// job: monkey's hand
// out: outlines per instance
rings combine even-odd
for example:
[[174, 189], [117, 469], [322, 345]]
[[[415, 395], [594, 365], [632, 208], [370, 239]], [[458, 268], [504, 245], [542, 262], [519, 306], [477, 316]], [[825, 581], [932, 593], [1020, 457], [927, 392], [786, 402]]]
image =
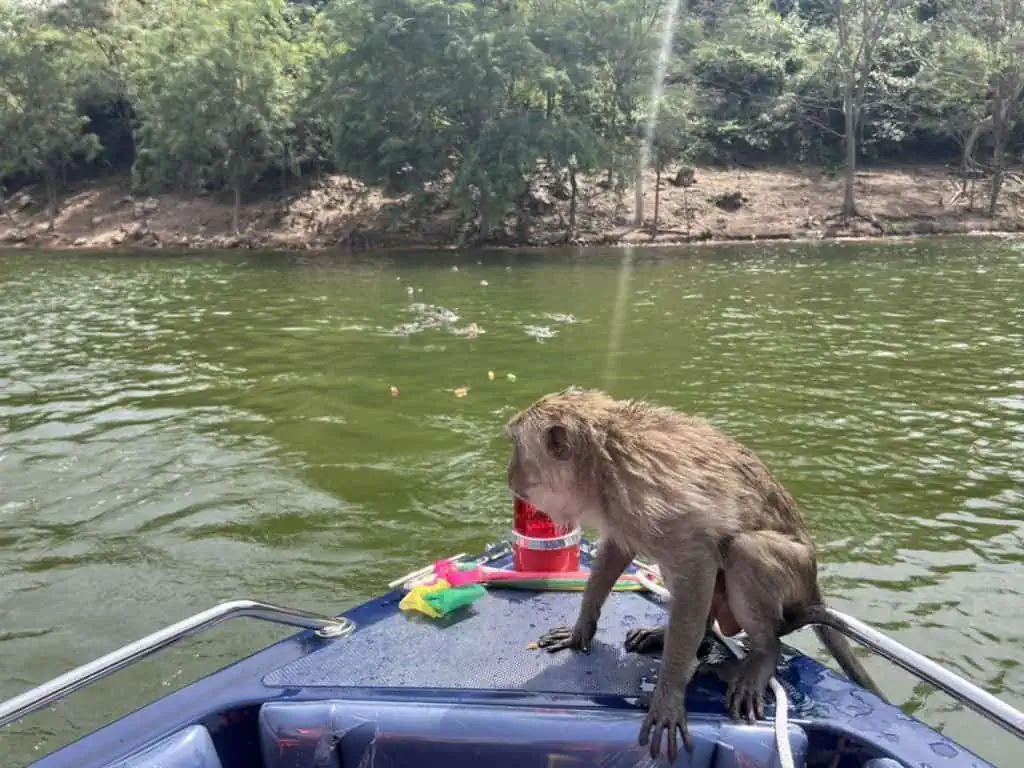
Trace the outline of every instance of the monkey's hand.
[[589, 654], [593, 638], [596, 633], [597, 621], [581, 618], [573, 628], [566, 626], [554, 628], [543, 634], [537, 641], [537, 645], [551, 653], [566, 649], [581, 651]]
[[671, 689], [659, 684], [654, 691], [647, 714], [641, 726], [638, 741], [642, 747], [650, 743], [650, 754], [653, 759], [657, 759], [660, 752], [663, 731], [667, 731], [667, 755], [670, 763], [674, 762], [678, 756], [677, 729], [687, 752], [692, 752], [693, 747], [692, 738], [688, 732], [684, 690]]

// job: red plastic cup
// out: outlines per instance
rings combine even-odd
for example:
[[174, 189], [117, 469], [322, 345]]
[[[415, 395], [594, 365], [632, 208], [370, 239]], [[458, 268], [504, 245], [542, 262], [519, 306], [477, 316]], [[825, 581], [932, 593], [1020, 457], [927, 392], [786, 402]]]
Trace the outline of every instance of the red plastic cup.
[[514, 501], [513, 553], [514, 569], [520, 571], [566, 572], [579, 570], [581, 530], [578, 526], [570, 530], [560, 529], [543, 511], [515, 496]]

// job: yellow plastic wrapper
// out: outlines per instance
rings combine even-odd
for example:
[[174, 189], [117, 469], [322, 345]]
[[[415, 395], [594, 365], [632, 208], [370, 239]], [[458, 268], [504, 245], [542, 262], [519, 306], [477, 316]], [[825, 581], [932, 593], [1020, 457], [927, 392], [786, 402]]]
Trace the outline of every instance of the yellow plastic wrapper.
[[400, 610], [409, 611], [418, 611], [434, 618], [439, 618], [443, 615], [427, 602], [424, 596], [428, 593], [451, 588], [449, 583], [445, 579], [437, 579], [434, 583], [427, 585], [418, 585], [412, 588], [399, 603]]

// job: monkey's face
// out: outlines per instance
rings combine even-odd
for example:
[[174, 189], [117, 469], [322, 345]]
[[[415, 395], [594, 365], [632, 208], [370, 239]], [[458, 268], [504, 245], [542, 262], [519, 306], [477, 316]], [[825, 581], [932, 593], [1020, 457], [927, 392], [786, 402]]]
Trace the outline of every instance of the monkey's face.
[[589, 500], [582, 494], [577, 469], [576, 457], [567, 428], [559, 424], [549, 424], [538, 427], [527, 427], [521, 423], [507, 426], [506, 432], [512, 444], [512, 454], [508, 466], [508, 485], [513, 494], [539, 509], [561, 527], [572, 527], [579, 523]]

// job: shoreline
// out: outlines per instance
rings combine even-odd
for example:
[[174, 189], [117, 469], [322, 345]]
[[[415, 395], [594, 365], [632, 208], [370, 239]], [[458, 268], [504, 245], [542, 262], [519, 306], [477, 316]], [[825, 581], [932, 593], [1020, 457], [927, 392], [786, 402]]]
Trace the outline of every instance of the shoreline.
[[[658, 235], [653, 236], [650, 217], [655, 205], [653, 172], [645, 180], [645, 228], [633, 228], [633, 189], [615, 194], [599, 182], [584, 181], [578, 201], [576, 237], [567, 239], [569, 202], [563, 190], [533, 182], [519, 215], [508, 217], [502, 238], [478, 244], [464, 238], [465, 222], [455, 208], [440, 200], [429, 215], [419, 216], [400, 198], [387, 198], [375, 190], [343, 176], [323, 176], [320, 181], [295, 183], [295, 190], [243, 204], [240, 209], [241, 234], [232, 232], [232, 206], [217, 195], [136, 197], [127, 193], [125, 176], [80, 182], [64, 192], [53, 232], [47, 230], [48, 216], [37, 189], [28, 188], [9, 197], [10, 217], [0, 215], [0, 253], [25, 251], [149, 253], [248, 250], [306, 253], [483, 250], [533, 250], [568, 247], [654, 248], [770, 242], [792, 243], [897, 241], [942, 236], [1014, 237], [1024, 233], [1024, 224], [1011, 201], [990, 218], [953, 200], [957, 181], [945, 167], [871, 168], [857, 173], [858, 217], [842, 223], [838, 217], [841, 177], [825, 170], [785, 168], [731, 169], [695, 168], [696, 183], [687, 189], [674, 185], [674, 173], [662, 174]], [[979, 191], [974, 202], [980, 207], [984, 190]]]

